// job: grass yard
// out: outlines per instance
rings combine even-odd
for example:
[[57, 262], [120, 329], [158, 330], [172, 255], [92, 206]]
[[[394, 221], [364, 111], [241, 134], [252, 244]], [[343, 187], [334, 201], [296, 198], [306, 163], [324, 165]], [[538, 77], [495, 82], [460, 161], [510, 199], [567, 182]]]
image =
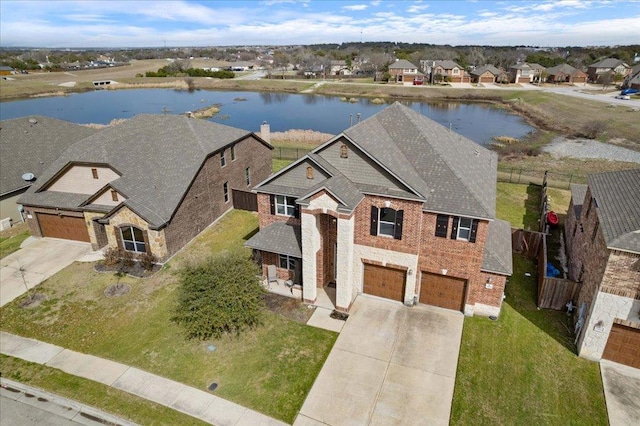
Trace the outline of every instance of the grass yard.
[[10, 379], [69, 398], [82, 403], [140, 424], [151, 425], [164, 425], [168, 424], [181, 425], [206, 425], [207, 423], [166, 407], [93, 381], [67, 374], [57, 369], [48, 367], [14, 358], [0, 355], [0, 364], [4, 377]]
[[26, 223], [20, 223], [7, 230], [0, 232], [0, 259], [18, 250], [23, 241], [30, 236], [30, 232]]
[[497, 182], [496, 210], [496, 218], [510, 222], [512, 227], [517, 228], [538, 231], [539, 208], [541, 193], [541, 187], [534, 185], [517, 184], [513, 183]]
[[[257, 229], [257, 217], [250, 212], [232, 211], [169, 262], [160, 272], [148, 279], [119, 278], [114, 275], [95, 272], [92, 264], [75, 263], [49, 279], [38, 287], [38, 292], [46, 294], [48, 300], [35, 308], [21, 309], [18, 300], [0, 309], [0, 321], [2, 330], [124, 363], [202, 389], [214, 382], [219, 384], [214, 394], [284, 421], [292, 423], [338, 335], [331, 332], [306, 326], [265, 310], [264, 326], [240, 336], [202, 342], [185, 340], [183, 330], [170, 320], [176, 301], [177, 270], [187, 262], [198, 262], [213, 253], [239, 248]], [[103, 289], [119, 280], [132, 286], [132, 292], [118, 298], [105, 298]], [[212, 343], [217, 348], [213, 353], [207, 349]]]
[[[450, 424], [455, 425], [473, 424], [480, 425], [608, 425], [607, 414], [598, 363], [579, 358], [575, 353], [569, 318], [562, 312], [536, 309], [536, 291], [535, 268], [533, 262], [514, 254], [514, 272], [506, 288], [506, 297], [499, 320], [494, 322], [482, 317], [465, 318]], [[532, 277], [526, 277], [524, 272], [532, 272]]]

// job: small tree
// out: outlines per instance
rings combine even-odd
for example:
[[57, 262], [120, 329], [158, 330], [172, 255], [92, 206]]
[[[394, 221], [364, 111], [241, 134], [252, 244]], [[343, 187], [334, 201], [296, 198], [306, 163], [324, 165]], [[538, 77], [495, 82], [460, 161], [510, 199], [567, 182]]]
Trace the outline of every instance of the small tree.
[[261, 286], [257, 277], [259, 273], [258, 267], [244, 254], [237, 252], [235, 253], [226, 253], [201, 264], [187, 266], [179, 272], [181, 283], [178, 296], [178, 302], [172, 320], [184, 327], [188, 337], [204, 340], [210, 338], [218, 338], [225, 334], [239, 334], [244, 330], [256, 327], [262, 323], [262, 311], [264, 304], [264, 290]]

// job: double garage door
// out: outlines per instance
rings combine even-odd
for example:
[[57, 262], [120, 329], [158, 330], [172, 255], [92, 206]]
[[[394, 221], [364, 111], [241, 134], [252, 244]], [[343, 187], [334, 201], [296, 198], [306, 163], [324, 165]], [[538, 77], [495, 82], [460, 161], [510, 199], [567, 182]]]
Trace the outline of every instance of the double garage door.
[[363, 292], [369, 294], [389, 299], [400, 301], [404, 301], [405, 286], [406, 278], [406, 271], [370, 264], [364, 264], [364, 273]]
[[459, 311], [464, 311], [464, 306], [466, 290], [466, 280], [447, 276], [427, 273], [423, 272], [422, 274], [420, 292], [420, 302], [426, 304]]
[[618, 324], [613, 324], [608, 340], [603, 353], [602, 358], [606, 359], [640, 369], [640, 330], [628, 327]]
[[36, 213], [42, 234], [44, 237], [48, 237], [73, 240], [86, 242], [90, 242], [88, 231], [83, 217], [76, 217], [65, 215], [50, 214], [40, 213]]

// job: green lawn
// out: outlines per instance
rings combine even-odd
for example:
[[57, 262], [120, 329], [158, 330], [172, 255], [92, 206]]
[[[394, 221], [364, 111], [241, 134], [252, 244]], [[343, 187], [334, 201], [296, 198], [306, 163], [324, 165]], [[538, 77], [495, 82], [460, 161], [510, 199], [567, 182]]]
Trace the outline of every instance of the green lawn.
[[[182, 329], [169, 320], [174, 308], [178, 278], [175, 271], [186, 262], [199, 261], [212, 253], [238, 248], [257, 228], [257, 217], [250, 212], [232, 211], [209, 229], [154, 276], [145, 280], [126, 277], [119, 280], [132, 286], [132, 292], [119, 298], [106, 298], [103, 293], [105, 288], [119, 279], [114, 275], [94, 272], [92, 264], [75, 263], [54, 276], [38, 287], [38, 292], [46, 294], [49, 299], [36, 308], [21, 309], [17, 301], [0, 309], [0, 321], [2, 330], [124, 363], [202, 389], [214, 382], [218, 383], [217, 395], [287, 422], [293, 421], [337, 337], [335, 333], [306, 326], [265, 311], [265, 325], [241, 336], [203, 342], [184, 340]], [[210, 344], [217, 346], [214, 352], [207, 350]]]
[[206, 425], [207, 423], [166, 407], [93, 381], [67, 374], [57, 369], [48, 367], [14, 358], [0, 355], [0, 365], [2, 369], [3, 377], [60, 395], [137, 423], [147, 425]]
[[496, 213], [497, 218], [510, 222], [512, 227], [522, 229], [533, 230], [538, 231], [539, 207], [541, 192], [541, 187], [534, 185], [528, 185], [512, 183], [497, 182]]
[[455, 425], [475, 424], [484, 425], [606, 425], [608, 420], [598, 363], [579, 358], [575, 353], [569, 318], [564, 313], [547, 310], [538, 310], [535, 303], [536, 291], [535, 273], [530, 277], [524, 276], [525, 272], [535, 272], [534, 262], [514, 254], [514, 272], [506, 288], [506, 297], [499, 320], [495, 322], [483, 317], [465, 318], [450, 424]]
[[27, 238], [30, 236], [29, 231], [25, 231], [10, 237], [0, 237], [0, 259], [16, 251], [20, 248], [20, 244]]

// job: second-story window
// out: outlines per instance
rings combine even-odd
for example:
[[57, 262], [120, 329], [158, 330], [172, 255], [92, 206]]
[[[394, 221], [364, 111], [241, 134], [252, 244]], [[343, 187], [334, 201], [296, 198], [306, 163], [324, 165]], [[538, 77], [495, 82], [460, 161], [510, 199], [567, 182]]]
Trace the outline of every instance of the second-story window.
[[475, 243], [476, 239], [476, 235], [478, 226], [478, 220], [464, 217], [454, 217], [452, 227], [451, 234], [450, 238], [456, 240], [461, 240], [470, 242]]
[[281, 195], [275, 195], [275, 209], [277, 215], [290, 216], [295, 216], [295, 212], [296, 208], [295, 199], [292, 197], [288, 197]]
[[392, 238], [400, 240], [402, 239], [403, 216], [404, 210], [395, 210], [389, 207], [381, 208], [372, 205], [371, 212], [371, 221], [370, 234], [375, 236], [376, 235], [392, 237]]
[[220, 159], [221, 167], [224, 167], [226, 164], [226, 154], [225, 150], [223, 150], [220, 155], [221, 155]]

